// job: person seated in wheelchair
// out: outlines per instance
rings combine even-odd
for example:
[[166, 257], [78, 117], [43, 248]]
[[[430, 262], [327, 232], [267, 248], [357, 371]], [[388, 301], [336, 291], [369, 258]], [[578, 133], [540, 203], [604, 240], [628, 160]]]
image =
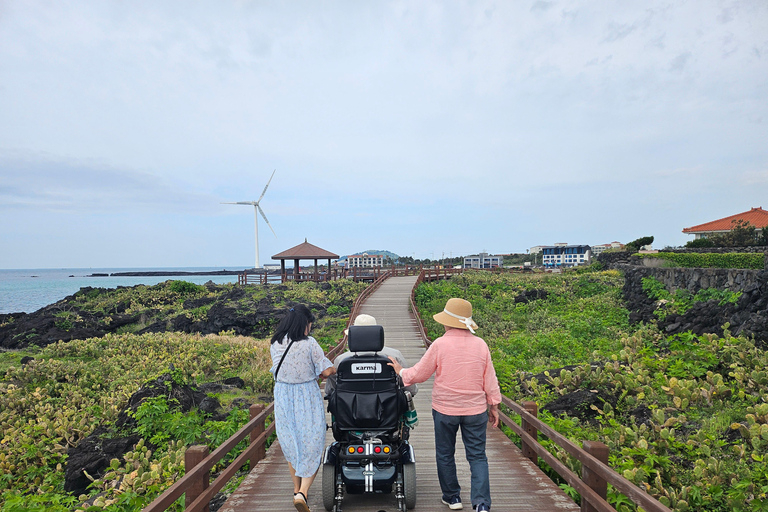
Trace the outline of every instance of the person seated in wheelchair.
[[404, 415], [408, 408], [408, 399], [401, 380], [390, 365], [390, 359], [381, 352], [384, 346], [383, 326], [377, 325], [352, 325], [348, 333], [348, 345], [351, 355], [338, 362], [336, 386], [327, 390], [328, 410], [332, 416], [332, 430], [336, 441], [327, 447], [323, 462], [323, 495], [325, 508], [330, 511], [335, 505], [339, 509], [345, 493], [395, 492], [399, 510], [411, 509], [415, 501], [415, 475], [413, 450], [408, 442], [408, 427], [404, 421]]
[[[372, 355], [377, 353], [386, 357], [392, 357], [404, 368], [410, 367], [401, 352], [394, 348], [385, 345], [382, 349], [377, 352], [367, 351], [352, 351], [347, 345], [348, 350], [337, 356], [333, 361], [334, 367], [338, 370], [339, 364], [345, 359], [354, 355]], [[374, 316], [366, 314], [360, 314], [355, 317], [353, 326], [372, 325], [378, 325]], [[327, 377], [325, 385], [325, 392], [326, 396], [330, 395], [336, 387], [336, 374]], [[418, 393], [418, 384], [413, 384], [405, 387], [405, 390], [413, 397]], [[349, 336], [348, 328], [344, 333]]]

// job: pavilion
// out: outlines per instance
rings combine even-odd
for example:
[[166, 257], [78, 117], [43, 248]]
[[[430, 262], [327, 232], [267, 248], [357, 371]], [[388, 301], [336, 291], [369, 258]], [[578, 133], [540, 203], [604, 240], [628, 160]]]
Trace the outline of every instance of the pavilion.
[[332, 259], [338, 259], [339, 256], [307, 242], [305, 237], [305, 242], [272, 256], [272, 259], [281, 261], [281, 275], [284, 282], [287, 278], [286, 266], [285, 264], [286, 260], [293, 260], [294, 264], [294, 279], [299, 280], [299, 264], [300, 260], [314, 260], [315, 280], [317, 280], [318, 259], [327, 259], [328, 263], [328, 270], [330, 271]]

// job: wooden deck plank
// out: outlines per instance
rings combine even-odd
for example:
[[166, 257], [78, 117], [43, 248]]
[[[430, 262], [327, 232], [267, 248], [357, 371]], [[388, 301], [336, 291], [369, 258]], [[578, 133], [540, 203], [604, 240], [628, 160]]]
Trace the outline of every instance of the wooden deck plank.
[[[579, 507], [530, 461], [518, 449], [499, 429], [489, 429], [487, 446], [493, 510], [515, 512], [578, 511]], [[399, 349], [410, 364], [415, 363], [424, 353], [416, 322], [410, 313], [408, 299], [416, 277], [389, 278], [363, 305], [361, 312], [374, 316], [385, 329], [386, 345]], [[288, 468], [277, 441], [269, 450], [266, 458], [260, 462], [221, 508], [220, 512], [240, 512], [261, 511], [290, 512], [295, 510], [292, 504], [292, 485]], [[450, 509], [440, 502], [441, 494], [434, 455], [433, 422], [431, 412], [431, 392], [433, 378], [420, 385], [415, 399], [420, 424], [412, 431], [410, 440], [414, 447], [417, 471], [417, 496], [416, 511], [431, 512], [446, 512]], [[381, 495], [348, 495], [344, 501], [344, 512], [391, 512], [397, 510], [393, 494]], [[457, 468], [465, 510], [471, 510], [470, 495], [470, 472], [459, 433], [456, 449]], [[309, 503], [313, 512], [323, 512], [321, 489], [322, 477], [319, 473], [310, 492]], [[329, 431], [325, 443], [331, 443], [332, 437]]]

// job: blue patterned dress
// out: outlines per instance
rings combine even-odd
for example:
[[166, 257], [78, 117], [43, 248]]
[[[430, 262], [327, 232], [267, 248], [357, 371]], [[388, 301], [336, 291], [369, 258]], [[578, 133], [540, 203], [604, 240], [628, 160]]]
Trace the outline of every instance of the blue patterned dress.
[[[295, 341], [288, 352], [278, 374], [274, 389], [275, 417], [277, 436], [286, 459], [294, 469], [297, 476], [304, 478], [313, 476], [319, 467], [324, 447], [326, 424], [323, 400], [317, 380], [321, 372], [334, 365], [326, 358], [322, 349], [313, 337], [309, 336], [307, 339]], [[270, 351], [273, 364], [271, 370], [273, 375], [289, 343], [287, 337], [280, 342], [272, 343]]]

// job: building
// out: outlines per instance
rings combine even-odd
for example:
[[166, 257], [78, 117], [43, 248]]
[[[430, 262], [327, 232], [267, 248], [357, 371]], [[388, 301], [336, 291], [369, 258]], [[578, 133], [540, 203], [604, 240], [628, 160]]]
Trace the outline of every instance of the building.
[[552, 246], [547, 246], [542, 249], [543, 259], [543, 265], [548, 268], [565, 267], [570, 267], [588, 264], [591, 262], [591, 247], [588, 245], [568, 245], [563, 243], [559, 243]]
[[487, 253], [481, 253], [478, 255], [468, 256], [464, 258], [464, 263], [463, 268], [480, 269], [487, 269], [501, 267], [503, 263], [503, 256], [499, 255], [490, 255]]
[[726, 233], [730, 231], [734, 228], [736, 222], [740, 220], [755, 226], [758, 235], [768, 224], [768, 211], [764, 210], [760, 207], [757, 207], [745, 212], [691, 227], [685, 228], [681, 232], [688, 234], [693, 234], [695, 239], [706, 238], [712, 235]]
[[597, 256], [603, 252], [608, 249], [622, 249], [625, 245], [615, 241], [607, 244], [599, 244], [591, 246], [591, 252], [592, 256]]
[[362, 268], [370, 268], [383, 266], [383, 261], [384, 257], [383, 255], [363, 253], [358, 255], [351, 255], [347, 257], [347, 268], [351, 268], [355, 267]]

